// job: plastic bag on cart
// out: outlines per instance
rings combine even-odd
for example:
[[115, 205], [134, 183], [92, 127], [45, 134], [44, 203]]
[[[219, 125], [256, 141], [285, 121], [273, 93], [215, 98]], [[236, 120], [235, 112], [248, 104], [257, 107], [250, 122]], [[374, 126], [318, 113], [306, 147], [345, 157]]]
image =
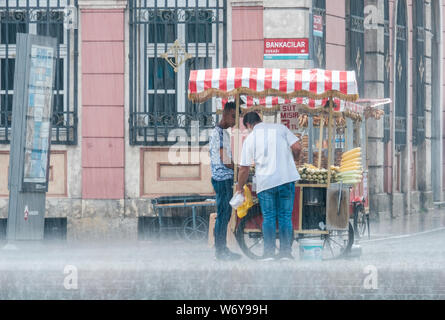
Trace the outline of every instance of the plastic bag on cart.
[[241, 193], [236, 193], [229, 202], [232, 208], [236, 210], [237, 209], [243, 204], [245, 199]]
[[244, 185], [244, 200], [243, 204], [239, 207], [237, 209], [237, 216], [240, 218], [242, 218], [247, 215], [248, 210], [253, 206], [253, 202], [251, 192], [247, 185]]

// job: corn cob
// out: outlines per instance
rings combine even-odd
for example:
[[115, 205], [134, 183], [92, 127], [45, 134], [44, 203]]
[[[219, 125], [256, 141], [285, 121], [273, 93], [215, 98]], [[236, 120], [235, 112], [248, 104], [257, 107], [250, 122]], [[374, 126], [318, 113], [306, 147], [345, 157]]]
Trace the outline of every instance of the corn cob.
[[359, 147], [357, 148], [355, 148], [345, 152], [343, 154], [344, 157], [348, 155], [356, 154], [361, 152], [361, 148]]
[[356, 153], [350, 154], [345, 156], [343, 153], [342, 157], [342, 161], [345, 161], [353, 159], [360, 158], [361, 156], [361, 152]]

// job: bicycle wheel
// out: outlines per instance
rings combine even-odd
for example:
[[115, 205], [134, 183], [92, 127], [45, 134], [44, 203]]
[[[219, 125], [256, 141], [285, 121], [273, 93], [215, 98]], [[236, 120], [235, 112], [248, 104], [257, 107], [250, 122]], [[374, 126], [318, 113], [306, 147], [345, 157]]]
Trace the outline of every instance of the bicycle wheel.
[[339, 258], [343, 257], [349, 253], [351, 249], [352, 245], [354, 241], [354, 230], [352, 225], [349, 221], [348, 230], [330, 230], [329, 233], [324, 236], [323, 253], [323, 259], [326, 260]]
[[263, 253], [264, 246], [262, 230], [262, 216], [259, 204], [257, 204], [250, 208], [247, 215], [243, 218], [241, 220], [237, 227], [235, 232], [235, 236], [240, 247], [244, 254], [248, 257], [252, 259], [258, 259], [262, 257]]
[[[248, 257], [252, 259], [257, 260], [263, 257], [264, 247], [264, 243], [262, 229], [262, 224], [263, 220], [259, 204], [255, 204], [252, 208], [249, 209], [248, 213], [240, 222], [235, 232], [235, 236], [240, 247], [244, 254]], [[279, 239], [277, 233], [276, 248], [279, 249]]]
[[183, 229], [183, 234], [186, 240], [191, 241], [201, 241], [207, 238], [208, 234], [208, 226], [207, 222], [204, 218], [197, 216], [195, 218], [195, 226], [193, 222], [193, 217], [189, 217], [184, 220], [183, 226], [182, 231]]
[[363, 206], [361, 205], [360, 205], [356, 207], [354, 214], [354, 220], [353, 218], [354, 225], [355, 237], [360, 238], [362, 238], [365, 234], [367, 226], [367, 223], [365, 211]]

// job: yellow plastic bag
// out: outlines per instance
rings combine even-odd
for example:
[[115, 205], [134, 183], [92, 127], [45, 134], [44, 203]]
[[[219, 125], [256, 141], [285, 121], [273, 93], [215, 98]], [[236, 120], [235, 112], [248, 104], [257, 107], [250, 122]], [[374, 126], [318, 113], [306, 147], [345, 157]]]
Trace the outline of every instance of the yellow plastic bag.
[[253, 206], [253, 202], [251, 192], [247, 185], [244, 185], [244, 195], [245, 199], [243, 203], [237, 210], [237, 216], [240, 218], [242, 218], [246, 216], [249, 209]]

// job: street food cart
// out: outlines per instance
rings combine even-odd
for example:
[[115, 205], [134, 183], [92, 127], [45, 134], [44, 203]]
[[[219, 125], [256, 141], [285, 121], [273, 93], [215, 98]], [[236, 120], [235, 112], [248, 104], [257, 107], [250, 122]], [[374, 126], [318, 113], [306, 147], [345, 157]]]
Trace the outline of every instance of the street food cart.
[[[359, 181], [363, 182], [362, 171], [358, 174], [355, 166], [350, 175], [340, 172], [340, 166], [334, 166], [334, 132], [337, 122], [341, 128], [340, 117], [361, 118], [361, 105], [352, 103], [358, 99], [358, 92], [354, 71], [307, 70], [249, 68], [231, 68], [227, 69], [194, 70], [190, 73], [188, 97], [192, 102], [201, 103], [217, 96], [223, 100], [235, 99], [238, 111], [240, 107], [240, 100], [244, 101], [245, 110], [256, 110], [262, 112], [279, 112], [284, 104], [294, 106], [302, 115], [301, 121], [308, 117], [311, 128], [318, 119], [319, 141], [315, 155], [317, 166], [313, 165], [314, 160], [311, 151], [306, 163], [297, 167], [303, 180], [297, 181], [292, 218], [294, 237], [297, 241], [303, 238], [317, 238], [323, 240], [323, 254], [325, 258], [334, 258], [342, 256], [350, 250], [354, 240], [354, 229], [350, 221], [350, 191]], [[235, 227], [237, 240], [244, 253], [249, 257], [254, 259], [262, 257], [262, 215], [257, 200], [256, 203], [242, 219], [237, 219]], [[238, 159], [239, 149], [239, 111], [236, 118], [234, 158]], [[356, 165], [357, 149], [343, 159]], [[235, 178], [238, 170], [235, 166]], [[360, 109], [355, 113], [354, 108]]]
[[[369, 157], [367, 140], [368, 141], [367, 119], [380, 120], [385, 113], [380, 107], [391, 102], [391, 99], [359, 99], [354, 102], [345, 102], [340, 113], [334, 113], [334, 137], [332, 141], [333, 147], [333, 160], [335, 167], [341, 164], [341, 155], [349, 150], [359, 147], [361, 148], [361, 156], [362, 174], [360, 182], [350, 185], [349, 201], [349, 212], [353, 225], [355, 239], [361, 238], [367, 233], [370, 237], [369, 218], [369, 199], [368, 176], [368, 163]], [[322, 163], [322, 167], [326, 167], [326, 155], [316, 150], [313, 154], [308, 142], [309, 135], [320, 137], [318, 142], [322, 141], [325, 146], [328, 141], [323, 139], [322, 127], [327, 123], [326, 117], [321, 121], [320, 115], [312, 116], [312, 130], [308, 128], [309, 118], [308, 114], [304, 110], [297, 114], [299, 131], [307, 135], [302, 136], [303, 144], [303, 155], [297, 165], [302, 165], [307, 162], [311, 162], [309, 154], [313, 155], [318, 166]], [[283, 110], [296, 110], [295, 106], [291, 104], [285, 104]], [[289, 125], [288, 117], [284, 114], [283, 124]]]
[[361, 238], [367, 233], [369, 239], [370, 234], [369, 217], [369, 199], [368, 176], [368, 165], [369, 155], [367, 143], [368, 139], [367, 119], [371, 119], [380, 120], [385, 112], [380, 108], [386, 104], [391, 103], [391, 99], [386, 98], [384, 99], [359, 99], [353, 103], [346, 103], [346, 109], [351, 112], [359, 116], [357, 119], [345, 127], [344, 133], [346, 138], [345, 151], [355, 147], [362, 147], [363, 175], [362, 181], [351, 188], [350, 195], [350, 216], [352, 219], [356, 238]]

